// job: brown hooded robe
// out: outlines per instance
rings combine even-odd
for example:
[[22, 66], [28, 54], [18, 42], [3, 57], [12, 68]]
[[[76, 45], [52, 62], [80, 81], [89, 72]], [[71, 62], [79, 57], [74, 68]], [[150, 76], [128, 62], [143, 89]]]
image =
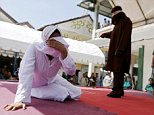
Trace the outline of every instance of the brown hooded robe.
[[[112, 32], [102, 34], [101, 37], [105, 37], [110, 38], [110, 42], [108, 54], [108, 58], [107, 63], [104, 68], [106, 70], [114, 72], [120, 72], [129, 73], [130, 64], [131, 56], [131, 40], [132, 24], [131, 20], [122, 12], [122, 13], [117, 14], [117, 16], [112, 19], [113, 24], [115, 24], [115, 26]], [[116, 51], [121, 52], [120, 55], [115, 55]]]

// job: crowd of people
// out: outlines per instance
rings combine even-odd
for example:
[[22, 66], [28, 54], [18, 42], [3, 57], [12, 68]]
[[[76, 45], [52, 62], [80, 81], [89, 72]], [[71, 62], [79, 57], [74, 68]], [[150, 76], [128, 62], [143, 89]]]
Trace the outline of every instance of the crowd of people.
[[[108, 71], [107, 70], [104, 74], [104, 75], [103, 79], [101, 74], [100, 77], [98, 73], [91, 73], [91, 75], [92, 76], [88, 77], [88, 72], [84, 72], [80, 75], [79, 76], [75, 75], [71, 76], [70, 75], [66, 76], [66, 75], [64, 72], [62, 76], [70, 82], [75, 85], [85, 87], [94, 87], [92, 88], [98, 87], [111, 88], [112, 90], [113, 86], [113, 81], [114, 77], [112, 72]], [[135, 85], [137, 85], [134, 77], [129, 74], [124, 73], [126, 74], [124, 74], [123, 89], [126, 90], [135, 90], [137, 86]], [[149, 78], [149, 83], [146, 85], [145, 90], [147, 92], [153, 93], [154, 95], [154, 80], [153, 78]]]
[[[91, 73], [91, 74], [88, 78], [88, 72], [84, 72], [78, 75], [79, 76], [75, 75], [71, 76], [70, 75], [66, 75], [65, 72], [63, 72], [62, 77], [69, 81], [70, 82], [75, 85], [86, 87], [99, 87], [112, 88], [113, 86], [113, 78], [114, 80], [113, 72], [108, 71], [104, 72], [104, 76], [103, 74], [104, 77], [102, 77], [101, 73], [100, 75], [97, 73]], [[136, 85], [133, 76], [132, 78], [130, 74], [125, 74], [124, 79], [123, 88], [126, 89], [135, 89], [135, 85]]]
[[[104, 73], [104, 77], [103, 79], [101, 74], [100, 77], [98, 73], [95, 74], [93, 73], [92, 72], [90, 77], [88, 77], [88, 72], [83, 72], [81, 76], [77, 76], [76, 74], [71, 76], [72, 75], [66, 75], [64, 71], [62, 77], [69, 81], [71, 83], [78, 86], [91, 87], [99, 87], [112, 88], [113, 86], [113, 77], [114, 77], [112, 73], [113, 72], [108, 71]], [[17, 71], [16, 75], [12, 75], [10, 71], [7, 66], [8, 65], [4, 65], [3, 69], [1, 66], [0, 71], [0, 79], [3, 80], [14, 80], [18, 81], [18, 76], [17, 78], [18, 72], [17, 70], [16, 73]], [[123, 87], [125, 90], [128, 89], [136, 89], [136, 84], [134, 78], [129, 74], [125, 74], [124, 77], [124, 82]], [[149, 83], [146, 85], [145, 90], [147, 92], [154, 93], [154, 80], [151, 76], [148, 81]]]
[[18, 73], [16, 70], [16, 74], [12, 74], [11, 69], [7, 67], [9, 66], [5, 65], [1, 67], [0, 68], [0, 79], [3, 80], [18, 80]]

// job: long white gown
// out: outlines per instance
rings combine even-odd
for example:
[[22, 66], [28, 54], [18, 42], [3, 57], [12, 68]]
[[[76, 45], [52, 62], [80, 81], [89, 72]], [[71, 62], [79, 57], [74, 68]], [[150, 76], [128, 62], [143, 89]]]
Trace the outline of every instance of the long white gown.
[[37, 47], [35, 47], [40, 45], [40, 43], [35, 43], [31, 45], [30, 45], [25, 54], [21, 62], [19, 72], [19, 82], [15, 98], [14, 102], [18, 102], [31, 103], [31, 96], [43, 99], [49, 99], [57, 101], [64, 101], [68, 96], [72, 98], [73, 99], [77, 99], [80, 97], [81, 93], [81, 89], [78, 87], [73, 85], [59, 75], [58, 74], [59, 69], [62, 68], [67, 74], [71, 75], [75, 74], [75, 70], [76, 70], [74, 62], [70, 56], [68, 54], [67, 56], [63, 61], [60, 56], [58, 57], [54, 57], [50, 62], [49, 60], [45, 53], [44, 54], [41, 50], [40, 52]]

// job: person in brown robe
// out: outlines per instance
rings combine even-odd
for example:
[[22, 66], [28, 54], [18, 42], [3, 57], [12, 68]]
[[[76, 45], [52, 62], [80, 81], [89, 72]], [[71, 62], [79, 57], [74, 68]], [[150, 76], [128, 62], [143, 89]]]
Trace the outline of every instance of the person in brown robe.
[[131, 40], [132, 26], [132, 22], [126, 15], [122, 10], [123, 9], [119, 6], [115, 6], [112, 10], [111, 12], [112, 14], [112, 24], [115, 25], [113, 29], [113, 31], [107, 33], [103, 33], [100, 37], [104, 38], [105, 37], [110, 39], [110, 43], [108, 53], [108, 58], [107, 63], [104, 67], [105, 70], [113, 72], [114, 76], [112, 92], [107, 95], [107, 96], [115, 98], [121, 98], [121, 96], [124, 96], [123, 84], [124, 82], [124, 73], [129, 73], [130, 64], [131, 56]]

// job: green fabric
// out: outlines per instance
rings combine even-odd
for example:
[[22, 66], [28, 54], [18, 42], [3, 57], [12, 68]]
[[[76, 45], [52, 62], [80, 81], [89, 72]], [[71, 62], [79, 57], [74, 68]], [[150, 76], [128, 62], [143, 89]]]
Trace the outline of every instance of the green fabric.
[[129, 81], [125, 81], [123, 87], [125, 88], [123, 89], [127, 89], [131, 88], [131, 83]]
[[153, 88], [149, 83], [147, 86], [146, 84], [145, 90], [148, 92], [152, 92], [154, 90], [154, 86]]

